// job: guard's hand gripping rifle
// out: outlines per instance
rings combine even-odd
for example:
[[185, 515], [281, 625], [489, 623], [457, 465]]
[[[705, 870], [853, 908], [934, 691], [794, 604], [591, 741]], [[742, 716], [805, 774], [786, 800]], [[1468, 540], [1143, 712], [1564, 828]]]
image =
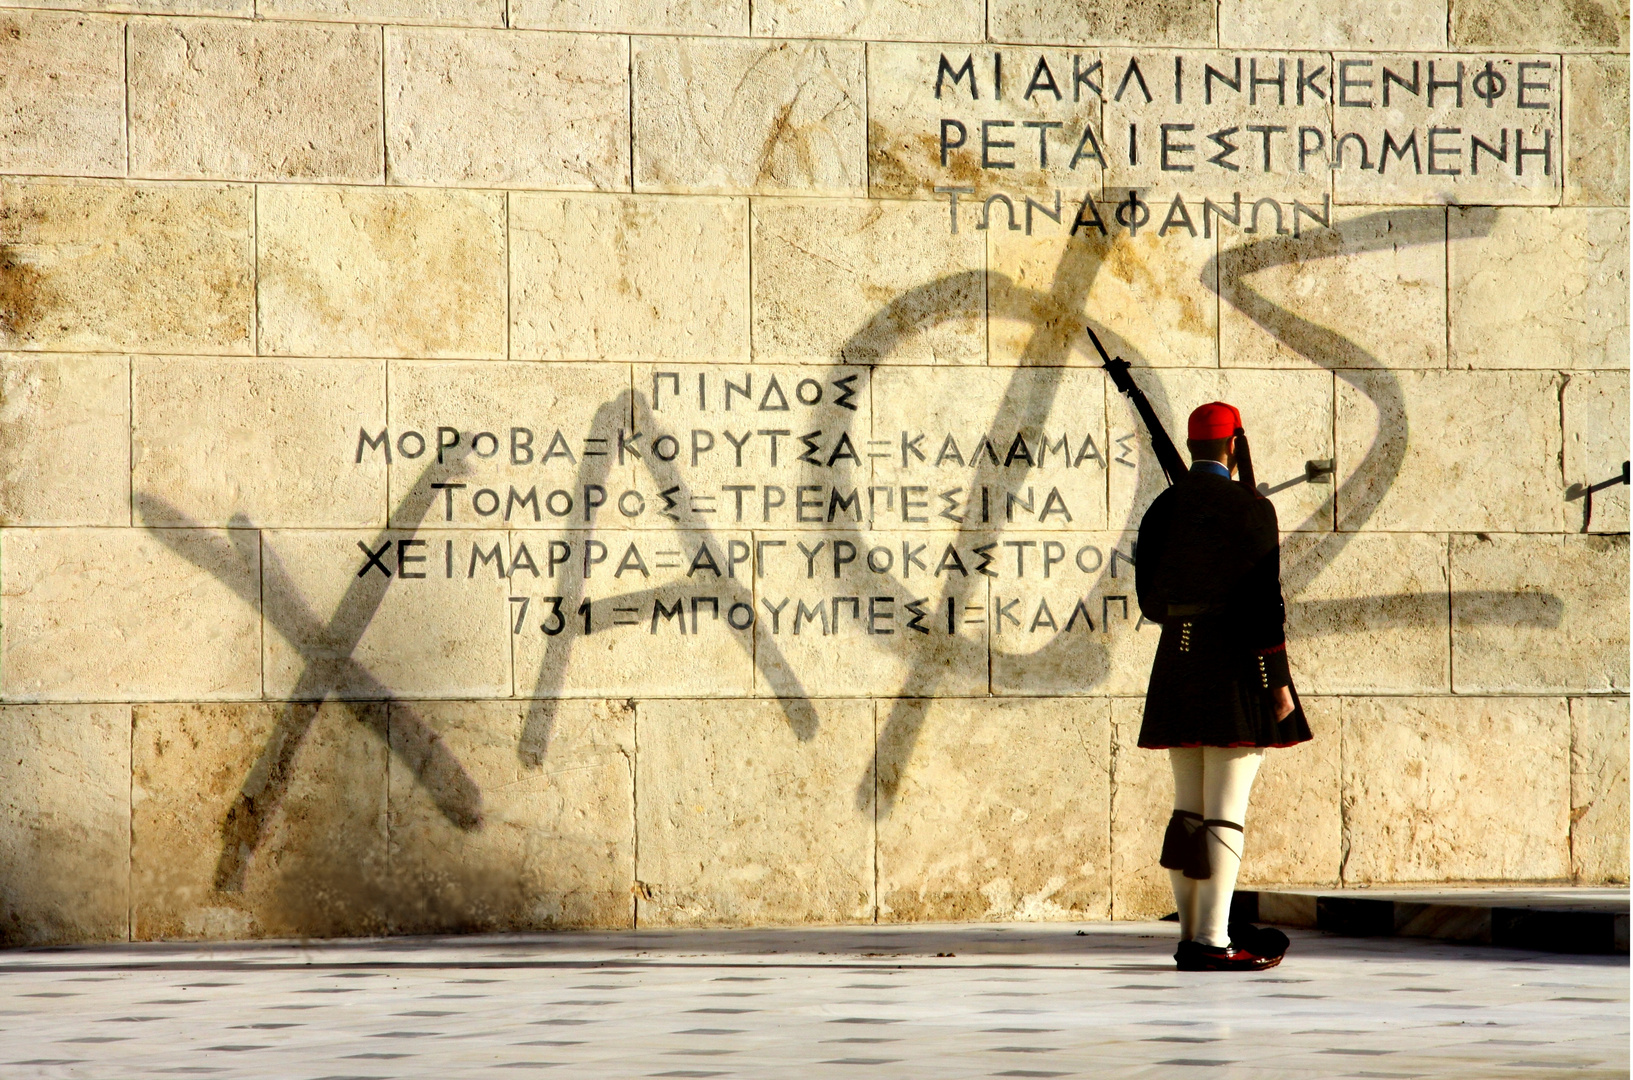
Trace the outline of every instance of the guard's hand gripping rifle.
[[1127, 395], [1147, 428], [1159, 463], [1169, 484], [1173, 484], [1188, 471], [1178, 451], [1146, 397], [1132, 379], [1129, 362], [1119, 357], [1114, 359], [1109, 355], [1092, 327], [1086, 327], [1089, 337], [1102, 358], [1103, 364], [1117, 390]]
[[[1091, 326], [1086, 326], [1089, 337], [1102, 358], [1104, 368], [1108, 373], [1116, 389], [1128, 396], [1147, 428], [1159, 463], [1169, 484], [1173, 484], [1188, 471], [1178, 451], [1146, 397], [1131, 378], [1129, 362], [1121, 358], [1111, 358]], [[1256, 495], [1261, 494], [1256, 487], [1251, 457], [1244, 431], [1239, 427], [1235, 430], [1238, 482]]]

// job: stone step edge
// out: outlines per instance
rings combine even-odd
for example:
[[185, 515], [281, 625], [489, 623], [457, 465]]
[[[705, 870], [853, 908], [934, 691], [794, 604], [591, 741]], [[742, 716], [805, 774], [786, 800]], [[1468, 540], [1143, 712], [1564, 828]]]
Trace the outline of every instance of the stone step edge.
[[1629, 952], [1629, 914], [1598, 910], [1542, 909], [1503, 906], [1493, 903], [1450, 903], [1438, 897], [1431, 902], [1338, 895], [1321, 892], [1239, 890], [1233, 899], [1231, 918], [1318, 930], [1342, 936], [1406, 936], [1569, 954], [1625, 954]]

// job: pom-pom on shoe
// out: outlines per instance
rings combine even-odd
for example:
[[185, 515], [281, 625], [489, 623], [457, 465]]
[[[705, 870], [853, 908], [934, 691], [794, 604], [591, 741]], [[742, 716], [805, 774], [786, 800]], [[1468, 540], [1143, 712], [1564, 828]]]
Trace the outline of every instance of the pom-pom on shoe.
[[1197, 941], [1181, 941], [1175, 955], [1176, 967], [1181, 971], [1263, 971], [1278, 965], [1282, 959], [1281, 955], [1264, 956], [1234, 943], [1222, 948], [1210, 946]]
[[1280, 957], [1284, 956], [1290, 944], [1288, 937], [1282, 931], [1269, 927], [1259, 927], [1244, 922], [1231, 924], [1228, 929], [1232, 944], [1245, 948], [1258, 955]]

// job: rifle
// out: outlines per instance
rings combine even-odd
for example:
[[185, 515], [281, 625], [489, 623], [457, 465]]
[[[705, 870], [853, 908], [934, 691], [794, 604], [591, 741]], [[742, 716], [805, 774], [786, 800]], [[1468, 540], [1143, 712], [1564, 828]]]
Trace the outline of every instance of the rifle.
[[1102, 358], [1103, 364], [1117, 390], [1127, 395], [1146, 426], [1159, 463], [1169, 484], [1173, 484], [1188, 471], [1178, 451], [1146, 397], [1131, 378], [1129, 362], [1119, 357], [1113, 360], [1109, 355], [1092, 327], [1086, 327], [1089, 336]]

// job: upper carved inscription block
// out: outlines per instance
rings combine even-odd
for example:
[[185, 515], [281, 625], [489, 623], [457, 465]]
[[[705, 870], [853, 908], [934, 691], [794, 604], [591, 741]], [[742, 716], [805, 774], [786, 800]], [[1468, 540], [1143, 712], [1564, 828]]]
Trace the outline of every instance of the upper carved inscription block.
[[[1563, 75], [1558, 56], [1209, 50], [890, 44], [869, 48], [869, 183], [873, 196], [945, 198], [949, 229], [1078, 232], [1182, 231], [1210, 239], [1215, 228], [1298, 235], [1303, 228], [1331, 227], [1331, 204], [1559, 204], [1566, 151], [1562, 121]], [[1095, 205], [1100, 199], [1113, 206], [1109, 216]]]

